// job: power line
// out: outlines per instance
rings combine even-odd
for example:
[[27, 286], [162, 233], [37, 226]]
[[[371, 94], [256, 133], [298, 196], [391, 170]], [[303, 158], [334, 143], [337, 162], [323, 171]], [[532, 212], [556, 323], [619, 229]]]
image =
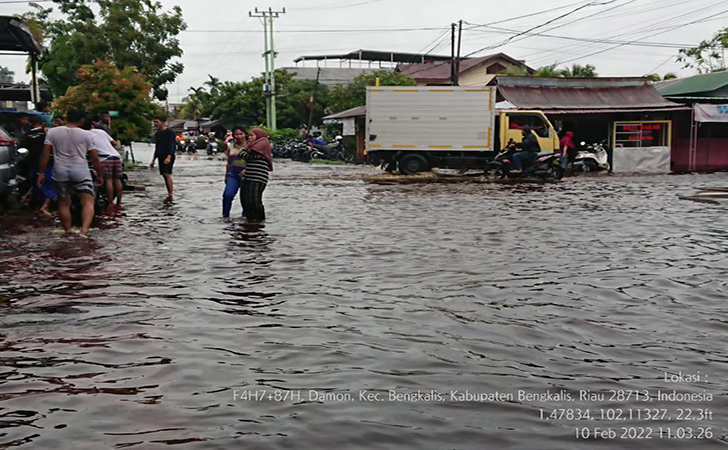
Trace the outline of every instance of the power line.
[[[596, 0], [595, 0], [583, 5], [582, 5], [574, 9], [555, 18], [549, 20], [539, 25], [532, 27], [525, 31], [515, 35], [498, 44], [484, 47], [478, 50], [465, 55], [466, 58], [482, 51], [491, 49], [499, 47], [507, 44], [513, 40], [514, 38], [542, 27], [568, 16], [577, 12], [587, 7], [596, 5]], [[612, 3], [617, 0], [612, 0], [604, 4]]]
[[[641, 35], [652, 31], [665, 30], [670, 31], [685, 26], [700, 22], [706, 19], [705, 17], [693, 22], [685, 24], [687, 17], [699, 15], [702, 12], [715, 8], [726, 2], [722, 1], [717, 3], [685, 13], [680, 13], [671, 17], [659, 16], [648, 26], [641, 24], [637, 30], [630, 31], [610, 36], [600, 41], [611, 39], [635, 35]], [[617, 42], [613, 48], [617, 48], [621, 46], [634, 44], [650, 37], [661, 33], [648, 36], [643, 36], [638, 39], [634, 39], [626, 42]], [[661, 27], [657, 26], [667, 24], [676, 21], [681, 24], [677, 26], [673, 25]], [[591, 53], [586, 53], [588, 54], [569, 60], [570, 61], [593, 55]], [[605, 42], [596, 42], [592, 45], [588, 46], [593, 48]], [[546, 61], [545, 56], [536, 61]], [[594, 54], [602, 53], [603, 49], [593, 53]], [[634, 28], [634, 26], [626, 28]]]

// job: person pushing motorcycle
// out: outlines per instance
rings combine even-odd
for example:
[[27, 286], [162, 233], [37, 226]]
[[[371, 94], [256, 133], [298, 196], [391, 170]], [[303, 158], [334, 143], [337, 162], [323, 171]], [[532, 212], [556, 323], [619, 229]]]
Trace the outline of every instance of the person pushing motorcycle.
[[522, 142], [511, 144], [517, 148], [521, 148], [522, 150], [514, 154], [513, 159], [514, 168], [510, 173], [521, 173], [524, 167], [532, 164], [536, 161], [541, 150], [536, 135], [532, 133], [530, 126], [526, 125], [521, 130], [523, 138]]

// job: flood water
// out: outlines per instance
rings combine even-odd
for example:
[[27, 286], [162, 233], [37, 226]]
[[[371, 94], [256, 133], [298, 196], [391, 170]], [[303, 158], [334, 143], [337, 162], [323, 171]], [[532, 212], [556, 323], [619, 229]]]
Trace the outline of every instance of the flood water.
[[[375, 169], [278, 162], [264, 198], [268, 220], [263, 226], [220, 219], [223, 161], [181, 157], [175, 167], [176, 200], [164, 206], [165, 188], [155, 168], [131, 171], [132, 183], [147, 186], [144, 192], [126, 193], [124, 211], [99, 221], [90, 240], [57, 235], [58, 222], [25, 212], [0, 218], [0, 448], [44, 449], [161, 448], [208, 449], [716, 449], [728, 445], [728, 304], [728, 208], [679, 200], [699, 187], [728, 185], [727, 175], [577, 177], [557, 183], [459, 183], [375, 184], [362, 180]], [[148, 162], [148, 149], [135, 147], [137, 156]], [[232, 214], [241, 212], [237, 199]]]

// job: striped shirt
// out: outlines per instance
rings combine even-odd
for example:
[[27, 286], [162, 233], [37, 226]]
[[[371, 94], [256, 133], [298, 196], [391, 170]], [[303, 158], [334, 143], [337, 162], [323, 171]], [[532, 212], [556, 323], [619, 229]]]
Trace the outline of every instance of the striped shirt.
[[267, 184], [269, 176], [268, 171], [268, 162], [263, 156], [256, 152], [250, 151], [246, 151], [244, 156], [246, 163], [246, 170], [243, 179], [245, 181], [253, 181], [265, 184]]

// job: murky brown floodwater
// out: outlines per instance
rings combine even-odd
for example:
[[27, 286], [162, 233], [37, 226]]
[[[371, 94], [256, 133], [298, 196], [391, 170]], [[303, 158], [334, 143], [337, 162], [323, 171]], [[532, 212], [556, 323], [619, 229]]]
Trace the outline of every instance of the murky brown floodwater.
[[[137, 170], [131, 178], [150, 189], [125, 196], [126, 208], [120, 215], [103, 219], [89, 241], [57, 236], [50, 221], [27, 213], [0, 218], [0, 448], [42, 449], [167, 448], [172, 444], [188, 449], [697, 449], [724, 448], [728, 441], [727, 208], [677, 200], [701, 186], [728, 185], [727, 175], [571, 178], [555, 184], [484, 184], [480, 183], [379, 185], [361, 181], [372, 169], [279, 163], [265, 197], [269, 221], [262, 227], [220, 220], [223, 162], [200, 159], [179, 161], [176, 167], [176, 204], [163, 206], [164, 188], [156, 172]], [[655, 396], [673, 391], [703, 395], [696, 401], [668, 401]], [[665, 373], [700, 374], [700, 380], [666, 383]], [[451, 396], [451, 391], [514, 397], [473, 399]], [[612, 390], [639, 391], [629, 397], [610, 399]], [[421, 392], [421, 398], [390, 398], [390, 390], [400, 395]], [[588, 390], [606, 397], [580, 399]], [[548, 392], [563, 397], [536, 398]]]

